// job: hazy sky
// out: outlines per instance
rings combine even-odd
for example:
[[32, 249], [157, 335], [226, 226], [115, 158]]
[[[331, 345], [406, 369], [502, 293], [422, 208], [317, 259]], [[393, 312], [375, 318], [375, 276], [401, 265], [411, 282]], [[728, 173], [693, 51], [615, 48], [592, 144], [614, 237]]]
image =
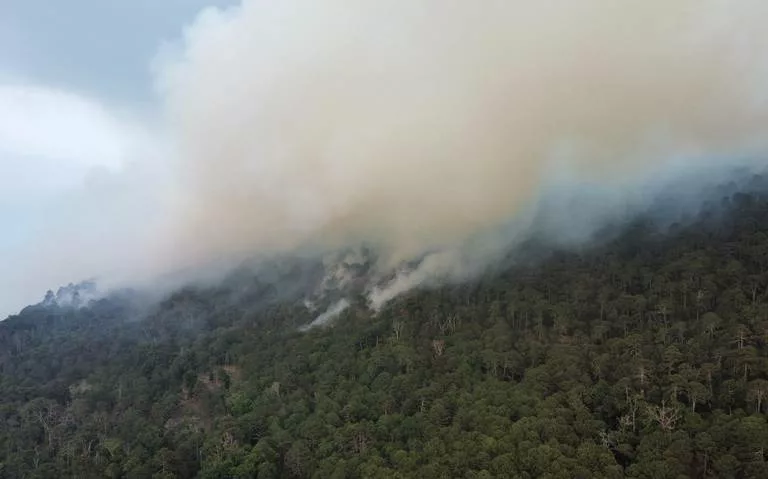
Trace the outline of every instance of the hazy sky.
[[57, 217], [62, 196], [77, 188], [95, 168], [119, 169], [129, 152], [145, 139], [147, 126], [154, 114], [151, 63], [163, 46], [180, 38], [184, 27], [206, 6], [224, 6], [234, 2], [230, 0], [2, 0], [0, 4], [0, 272], [0, 318], [35, 299], [45, 291], [34, 292], [40, 285], [27, 285], [17, 271], [26, 267], [23, 258], [41, 230]]

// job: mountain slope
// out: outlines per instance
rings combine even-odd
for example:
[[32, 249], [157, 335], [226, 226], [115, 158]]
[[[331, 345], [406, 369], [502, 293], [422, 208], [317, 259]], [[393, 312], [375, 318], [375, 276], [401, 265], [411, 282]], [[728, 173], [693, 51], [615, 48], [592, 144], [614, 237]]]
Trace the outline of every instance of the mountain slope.
[[[327, 275], [328, 268], [296, 265], [259, 277], [245, 268], [218, 286], [183, 288], [148, 310], [132, 294], [109, 296], [79, 308], [42, 304], [0, 323], [0, 462], [2, 477], [436, 477], [768, 477], [768, 200], [759, 178], [747, 192], [730, 191], [684, 224], [661, 224], [650, 218], [639, 218], [594, 246], [577, 251], [543, 249], [532, 242], [521, 259], [470, 282], [405, 293], [374, 315], [357, 289], [349, 290], [349, 306], [325, 327], [300, 331], [317, 316], [304, 301], [330, 278], [347, 278], [346, 274]], [[317, 296], [319, 312], [338, 299], [338, 286]]]

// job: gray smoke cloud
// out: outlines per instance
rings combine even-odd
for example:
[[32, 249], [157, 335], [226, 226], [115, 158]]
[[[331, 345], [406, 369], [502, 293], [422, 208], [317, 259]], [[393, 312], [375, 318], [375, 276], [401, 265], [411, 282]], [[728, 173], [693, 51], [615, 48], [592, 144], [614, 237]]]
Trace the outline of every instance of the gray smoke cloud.
[[707, 175], [742, 158], [766, 158], [768, 59], [768, 3], [755, 0], [630, 0], [626, 1], [408, 0], [244, 0], [237, 8], [205, 10], [154, 63], [166, 141], [173, 152], [162, 161], [163, 179], [155, 188], [140, 182], [133, 194], [158, 198], [151, 209], [152, 228], [145, 228], [140, 250], [126, 253], [146, 276], [228, 262], [254, 255], [305, 250], [327, 251], [361, 243], [376, 248], [383, 269], [426, 253], [420, 269], [399, 274], [391, 285], [370, 292], [375, 307], [434, 276], [464, 276], [498, 255], [511, 238], [523, 236], [545, 198], [555, 198], [548, 208], [547, 231], [561, 237], [586, 238], [605, 219], [638, 208], [673, 179]]

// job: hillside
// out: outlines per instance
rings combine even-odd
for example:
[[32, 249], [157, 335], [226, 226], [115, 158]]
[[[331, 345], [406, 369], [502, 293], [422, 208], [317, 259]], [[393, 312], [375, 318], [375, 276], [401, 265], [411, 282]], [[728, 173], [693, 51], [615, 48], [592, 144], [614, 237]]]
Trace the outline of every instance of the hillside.
[[[768, 477], [768, 196], [759, 177], [739, 193], [732, 186], [689, 221], [670, 225], [648, 216], [618, 227], [588, 248], [552, 251], [532, 242], [501, 268], [466, 283], [408, 292], [374, 315], [347, 274], [331, 276], [349, 282], [348, 307], [321, 327], [303, 328], [318, 316], [306, 300], [324, 284], [329, 288], [315, 298], [322, 310], [337, 301], [322, 264], [285, 264], [259, 276], [245, 267], [216, 287], [188, 287], [150, 307], [137, 292], [118, 292], [80, 307], [47, 300], [0, 323], [0, 477], [419, 478], [593, 478]], [[365, 261], [346, 267], [364, 275]]]

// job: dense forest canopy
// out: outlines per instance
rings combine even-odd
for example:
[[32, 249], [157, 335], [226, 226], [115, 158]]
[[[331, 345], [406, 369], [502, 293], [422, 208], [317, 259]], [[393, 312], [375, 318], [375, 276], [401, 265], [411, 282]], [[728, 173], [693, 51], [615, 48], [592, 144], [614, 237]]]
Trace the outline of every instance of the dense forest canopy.
[[316, 318], [304, 302], [302, 284], [281, 291], [286, 279], [315, 277], [314, 267], [291, 266], [277, 284], [241, 271], [217, 287], [191, 287], [180, 290], [148, 309], [139, 292], [123, 291], [79, 307], [50, 299], [0, 323], [0, 477], [232, 478], [593, 478], [768, 477], [768, 190], [759, 176], [746, 187], [726, 186], [694, 217], [678, 224], [644, 216], [609, 232], [588, 248], [555, 250], [532, 242], [495, 270], [465, 283], [408, 292], [374, 313], [360, 294], [347, 298], [350, 305], [322, 327], [302, 328]]

